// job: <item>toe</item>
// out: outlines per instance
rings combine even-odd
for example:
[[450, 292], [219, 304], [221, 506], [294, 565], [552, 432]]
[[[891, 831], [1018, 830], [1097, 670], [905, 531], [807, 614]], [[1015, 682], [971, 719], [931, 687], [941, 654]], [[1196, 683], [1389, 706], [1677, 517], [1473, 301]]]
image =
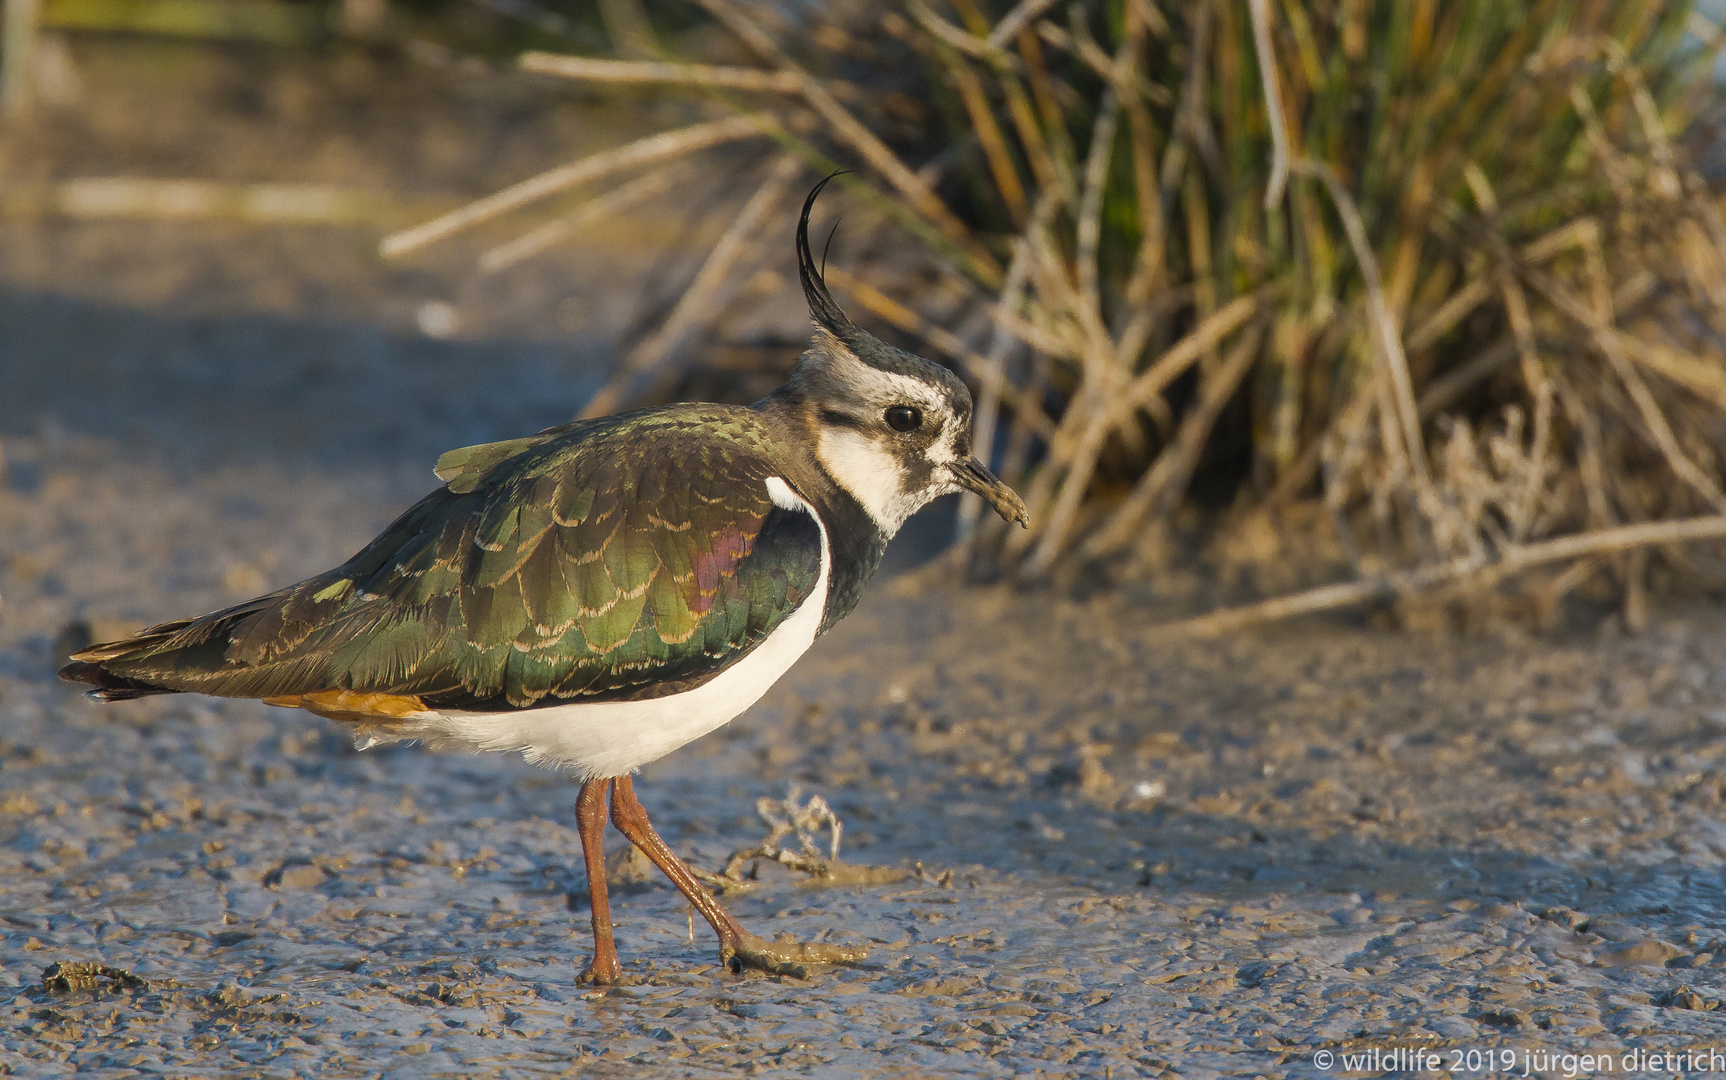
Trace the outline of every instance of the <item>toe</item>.
[[868, 959], [867, 947], [784, 941], [768, 941], [744, 930], [731, 953], [723, 958], [734, 973], [740, 973], [744, 966], [776, 974], [804, 978], [824, 967], [855, 964]]
[[599, 967], [591, 964], [577, 976], [576, 985], [608, 986], [618, 984], [621, 979], [621, 971], [617, 966]]

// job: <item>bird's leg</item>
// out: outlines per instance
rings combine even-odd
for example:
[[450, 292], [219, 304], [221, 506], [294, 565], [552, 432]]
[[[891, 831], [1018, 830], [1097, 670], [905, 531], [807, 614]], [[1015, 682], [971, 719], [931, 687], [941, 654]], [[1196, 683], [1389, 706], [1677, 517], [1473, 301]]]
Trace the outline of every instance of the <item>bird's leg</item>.
[[610, 810], [614, 825], [662, 871], [706, 919], [719, 937], [721, 962], [738, 974], [746, 966], [774, 973], [805, 977], [810, 965], [855, 963], [867, 958], [867, 948], [764, 940], [741, 927], [699, 883], [690, 870], [671, 850], [653, 828], [633, 790], [631, 778], [627, 775], [614, 778]]
[[621, 833], [639, 848], [679, 889], [719, 935], [722, 945], [729, 940], [734, 942], [742, 929], [706, 890], [702, 888], [690, 870], [669, 848], [653, 828], [644, 809], [634, 794], [630, 776], [615, 778], [611, 806], [611, 819]]
[[577, 979], [578, 983], [608, 984], [619, 981], [621, 974], [611, 923], [603, 846], [608, 797], [613, 781], [609, 778], [590, 778], [581, 785], [576, 806], [578, 830], [581, 839], [589, 889], [594, 948], [593, 960]]

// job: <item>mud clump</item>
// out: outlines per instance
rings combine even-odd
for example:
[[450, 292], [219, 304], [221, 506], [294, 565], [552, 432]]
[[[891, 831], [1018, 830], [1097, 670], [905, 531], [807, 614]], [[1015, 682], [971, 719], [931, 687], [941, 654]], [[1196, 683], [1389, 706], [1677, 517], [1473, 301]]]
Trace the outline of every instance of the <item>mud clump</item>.
[[46, 966], [42, 976], [42, 987], [47, 993], [62, 994], [92, 990], [145, 989], [150, 983], [128, 971], [102, 964], [89, 962], [57, 962]]

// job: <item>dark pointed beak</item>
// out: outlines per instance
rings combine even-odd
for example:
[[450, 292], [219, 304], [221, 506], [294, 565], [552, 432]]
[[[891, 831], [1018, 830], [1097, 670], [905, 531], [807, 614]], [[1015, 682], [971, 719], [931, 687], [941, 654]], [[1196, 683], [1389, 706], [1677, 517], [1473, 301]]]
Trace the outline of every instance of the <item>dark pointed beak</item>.
[[1029, 521], [1028, 509], [1014, 490], [991, 473], [980, 461], [973, 457], [953, 469], [956, 482], [985, 499], [1005, 521], [1018, 523], [1028, 529]]

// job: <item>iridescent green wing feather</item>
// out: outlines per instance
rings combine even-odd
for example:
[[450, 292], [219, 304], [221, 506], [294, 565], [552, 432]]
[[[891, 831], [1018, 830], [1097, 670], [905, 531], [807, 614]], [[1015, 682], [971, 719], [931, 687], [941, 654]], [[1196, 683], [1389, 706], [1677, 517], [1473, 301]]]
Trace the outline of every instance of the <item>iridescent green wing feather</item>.
[[571, 700], [612, 700], [654, 696], [694, 687], [738, 660], [811, 596], [820, 572], [820, 529], [809, 515], [773, 505], [765, 481], [775, 474], [770, 437], [757, 416], [746, 410], [683, 406], [579, 423], [529, 438], [453, 451], [437, 463], [448, 484], [413, 507], [353, 559], [326, 574], [224, 612], [153, 628], [135, 638], [80, 655], [141, 689], [187, 690], [226, 696], [275, 697], [337, 689], [417, 696], [434, 706], [474, 709], [520, 708]]

